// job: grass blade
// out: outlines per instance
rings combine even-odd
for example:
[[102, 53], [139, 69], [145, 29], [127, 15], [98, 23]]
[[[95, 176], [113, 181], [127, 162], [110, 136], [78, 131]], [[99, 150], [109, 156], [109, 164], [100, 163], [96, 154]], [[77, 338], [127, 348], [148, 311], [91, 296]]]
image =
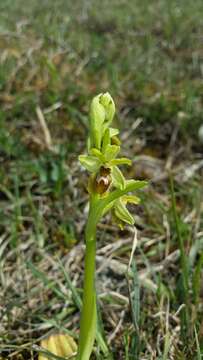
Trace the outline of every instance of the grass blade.
[[177, 238], [178, 244], [180, 251], [180, 259], [181, 275], [179, 281], [177, 285], [177, 291], [180, 302], [185, 304], [181, 312], [181, 331], [182, 337], [185, 342], [186, 339], [186, 334], [188, 334], [189, 324], [189, 307], [190, 309], [189, 302], [189, 271], [188, 260], [185, 251], [184, 244], [181, 232], [180, 225], [180, 220], [177, 211], [176, 199], [175, 194], [174, 187], [174, 183], [172, 175], [170, 175], [170, 187], [172, 206], [172, 213], [174, 221]]

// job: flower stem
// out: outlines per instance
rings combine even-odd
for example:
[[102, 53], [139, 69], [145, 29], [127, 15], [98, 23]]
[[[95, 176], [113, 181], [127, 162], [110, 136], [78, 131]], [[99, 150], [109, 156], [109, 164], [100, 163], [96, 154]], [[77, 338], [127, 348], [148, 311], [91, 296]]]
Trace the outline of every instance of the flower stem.
[[87, 224], [85, 237], [86, 237], [85, 267], [84, 278], [83, 306], [82, 309], [80, 328], [79, 347], [78, 351], [77, 360], [89, 360], [92, 350], [95, 338], [96, 328], [96, 294], [94, 276], [95, 278], [95, 267], [96, 245], [96, 225], [93, 220], [94, 216], [90, 205], [90, 212]]

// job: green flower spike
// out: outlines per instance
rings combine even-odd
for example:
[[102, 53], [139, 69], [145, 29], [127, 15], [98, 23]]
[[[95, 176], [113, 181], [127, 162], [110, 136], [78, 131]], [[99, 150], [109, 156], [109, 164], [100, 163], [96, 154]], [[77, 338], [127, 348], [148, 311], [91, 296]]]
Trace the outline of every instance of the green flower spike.
[[[118, 188], [124, 189], [125, 185], [125, 180], [123, 175], [117, 165], [128, 164], [126, 165], [131, 165], [131, 161], [126, 158], [116, 158], [120, 150], [119, 142], [116, 137], [119, 133], [118, 129], [112, 128], [109, 127], [113, 119], [115, 111], [115, 106], [113, 100], [107, 92], [106, 94], [101, 94], [95, 97], [92, 102], [90, 108], [90, 138], [88, 144], [88, 155], [80, 155], [79, 160], [82, 166], [86, 168], [90, 172], [94, 174], [98, 173], [102, 166], [110, 169], [113, 185]], [[112, 143], [116, 142], [117, 144]]]
[[139, 198], [129, 193], [142, 188], [146, 185], [146, 181], [126, 180], [119, 167], [121, 165], [131, 165], [131, 160], [123, 157], [119, 158], [118, 155], [120, 151], [120, 142], [117, 136], [119, 133], [118, 129], [110, 127], [115, 113], [115, 107], [114, 102], [109, 93], [100, 94], [93, 99], [90, 108], [89, 124], [90, 123], [87, 154], [78, 156], [81, 164], [90, 174], [88, 189], [90, 197], [89, 215], [87, 222], [85, 234], [86, 246], [84, 281], [83, 304], [80, 327], [79, 349], [77, 356], [77, 360], [89, 360], [96, 337], [105, 357], [105, 354], [108, 350], [97, 328], [96, 294], [94, 280], [96, 248], [96, 228], [98, 223], [105, 214], [111, 211], [114, 216], [121, 227], [126, 223], [130, 225], [134, 225], [134, 219], [126, 207], [128, 203], [139, 204]]

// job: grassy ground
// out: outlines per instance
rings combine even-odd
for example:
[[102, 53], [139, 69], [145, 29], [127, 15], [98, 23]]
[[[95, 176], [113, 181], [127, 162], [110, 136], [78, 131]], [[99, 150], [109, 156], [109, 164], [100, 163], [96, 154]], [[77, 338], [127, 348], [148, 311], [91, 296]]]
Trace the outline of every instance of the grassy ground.
[[203, 4], [201, 0], [111, 1], [45, 1], [5, 0], [0, 2], [0, 215], [0, 349], [2, 359], [37, 359], [35, 346], [43, 336], [59, 329], [70, 332], [77, 340], [79, 324], [78, 302], [71, 287], [81, 296], [84, 251], [83, 234], [87, 212], [86, 173], [78, 166], [77, 155], [84, 151], [88, 123], [87, 114], [89, 101], [97, 92], [110, 91], [118, 108], [116, 122], [121, 129], [124, 153], [134, 160], [131, 177], [150, 179], [149, 187], [141, 194], [142, 204], [134, 210], [138, 235], [138, 243], [128, 276], [127, 271], [134, 234], [130, 228], [122, 232], [107, 218], [100, 225], [98, 231], [97, 274], [98, 297], [109, 354], [104, 355], [99, 347], [95, 348], [94, 358], [156, 360], [202, 359], [203, 349], [203, 298], [202, 275], [203, 255], [202, 148], [197, 135], [199, 126], [203, 121], [202, 98], [202, 22]]

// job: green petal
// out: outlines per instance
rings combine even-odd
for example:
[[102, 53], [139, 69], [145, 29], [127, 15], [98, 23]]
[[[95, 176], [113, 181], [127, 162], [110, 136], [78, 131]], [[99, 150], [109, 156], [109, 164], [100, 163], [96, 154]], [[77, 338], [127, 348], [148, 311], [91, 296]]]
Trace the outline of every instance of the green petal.
[[98, 171], [101, 165], [101, 164], [100, 160], [96, 157], [87, 155], [80, 155], [79, 158], [79, 160], [82, 166], [90, 172], [95, 173]]
[[[147, 185], [148, 183], [147, 181], [141, 180], [136, 180], [132, 179], [130, 180], [126, 180], [126, 188], [128, 187], [130, 190], [129, 191], [133, 191], [141, 188]], [[132, 187], [132, 190], [131, 189]]]
[[108, 127], [105, 131], [102, 142], [102, 152], [105, 153], [107, 146], [110, 145], [110, 140], [111, 142], [110, 136], [110, 132]]
[[121, 171], [120, 170], [117, 166], [113, 166], [115, 167], [112, 167], [112, 171], [111, 173], [113, 184], [116, 188], [123, 190], [125, 187], [125, 179]]
[[124, 204], [131, 203], [136, 205], [140, 203], [140, 198], [134, 195], [124, 195], [123, 197], [122, 195], [122, 200]]
[[131, 165], [132, 161], [130, 159], [126, 158], [119, 158], [117, 159], [113, 159], [110, 161], [110, 165], [114, 166], [115, 165], [121, 165], [125, 164], [127, 165]]
[[134, 219], [132, 215], [131, 215], [126, 207], [121, 200], [120, 198], [119, 200], [117, 200], [114, 206], [115, 215], [121, 220], [124, 222], [129, 223], [127, 224], [133, 225], [134, 223]]
[[113, 137], [119, 134], [119, 130], [116, 128], [109, 128], [110, 133], [110, 137]]

